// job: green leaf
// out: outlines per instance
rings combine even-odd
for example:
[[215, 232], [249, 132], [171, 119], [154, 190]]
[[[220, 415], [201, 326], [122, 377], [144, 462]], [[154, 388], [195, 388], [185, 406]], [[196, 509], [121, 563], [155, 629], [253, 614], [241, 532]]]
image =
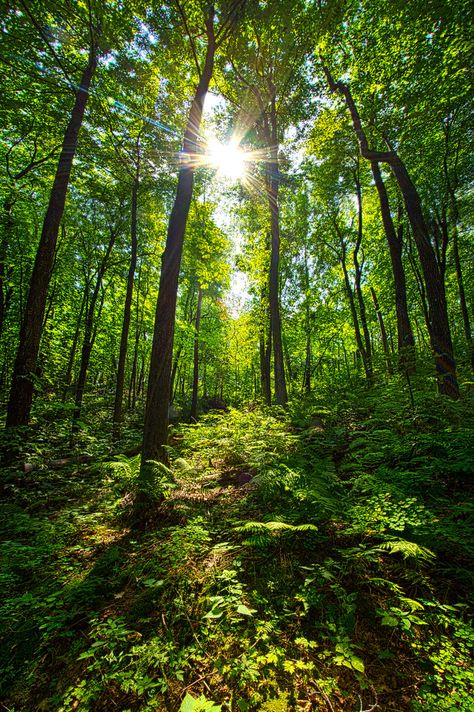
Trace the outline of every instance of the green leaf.
[[216, 607], [212, 608], [204, 617], [204, 619], [215, 619], [219, 618], [223, 615], [224, 611], [224, 610], [216, 606]]
[[239, 604], [237, 608], [237, 613], [247, 616], [253, 616], [253, 613], [256, 612], [256, 609], [249, 609], [246, 605], [242, 604]]

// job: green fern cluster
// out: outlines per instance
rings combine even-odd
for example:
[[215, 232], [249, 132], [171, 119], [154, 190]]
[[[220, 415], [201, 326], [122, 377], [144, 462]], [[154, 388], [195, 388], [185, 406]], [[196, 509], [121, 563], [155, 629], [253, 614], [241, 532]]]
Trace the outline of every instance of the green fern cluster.
[[270, 521], [266, 522], [252, 521], [247, 521], [245, 524], [234, 527], [234, 531], [241, 534], [251, 535], [243, 541], [244, 544], [259, 547], [265, 547], [277, 538], [293, 538], [295, 535], [318, 531], [318, 527], [312, 524], [305, 524], [293, 525], [283, 521]]
[[[159, 499], [170, 490], [177, 486], [174, 478], [173, 471], [167, 466], [160, 462], [152, 460], [147, 461], [146, 466], [147, 471], [146, 477], [140, 480], [141, 456], [139, 455], [132, 458], [127, 458], [124, 456], [117, 456], [116, 460], [111, 462], [105, 463], [101, 466], [102, 472], [107, 476], [111, 477], [116, 484], [127, 489], [145, 491], [150, 497]], [[182, 469], [184, 461], [177, 467]]]

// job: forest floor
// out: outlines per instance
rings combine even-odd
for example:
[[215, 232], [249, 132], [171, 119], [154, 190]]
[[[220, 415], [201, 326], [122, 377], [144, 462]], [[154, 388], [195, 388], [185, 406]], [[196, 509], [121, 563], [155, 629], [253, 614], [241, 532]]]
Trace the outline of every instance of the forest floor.
[[474, 705], [470, 651], [474, 637], [469, 621], [469, 595], [472, 588], [473, 506], [467, 483], [473, 460], [473, 407], [427, 399], [413, 411], [407, 404], [395, 407], [375, 394], [371, 399], [345, 401], [330, 413], [318, 403], [283, 414], [275, 410], [245, 410], [205, 416], [198, 424], [176, 427], [170, 449], [171, 470], [156, 467], [156, 486], [167, 497], [152, 519], [131, 528], [130, 517], [139, 458], [50, 469], [44, 467], [21, 477], [12, 472], [1, 507], [1, 625], [3, 642], [0, 655], [1, 708], [10, 712], [62, 710], [265, 711], [472, 710]]

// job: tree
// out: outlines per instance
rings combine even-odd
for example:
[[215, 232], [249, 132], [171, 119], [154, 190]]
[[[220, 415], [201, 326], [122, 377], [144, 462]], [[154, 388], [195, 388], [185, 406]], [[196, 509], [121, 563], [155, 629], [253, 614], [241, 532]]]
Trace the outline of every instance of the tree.
[[[200, 151], [199, 136], [204, 102], [213, 74], [215, 53], [232, 32], [244, 2], [237, 2], [222, 8], [222, 18], [219, 24], [213, 6], [209, 7], [203, 19], [186, 16], [182, 7], [178, 5], [184, 25], [189, 37], [199, 79], [191, 104], [184, 135], [176, 195], [169, 222], [165, 249], [163, 253], [148, 384], [143, 436], [141, 482], [143, 490], [147, 489], [149, 470], [146, 463], [150, 460], [167, 461], [166, 445], [168, 438], [168, 413], [169, 409], [173, 343], [179, 272], [185, 231], [192, 196], [196, 157]], [[190, 33], [204, 31], [206, 40], [204, 61], [200, 62], [197, 44]], [[196, 24], [192, 28], [187, 27], [191, 21]]]
[[419, 194], [403, 162], [396, 151], [390, 147], [388, 151], [375, 151], [369, 148], [367, 137], [363, 129], [360, 116], [348, 86], [343, 81], [335, 82], [326, 66], [324, 66], [328, 83], [332, 91], [338, 91], [343, 95], [351, 116], [355, 133], [357, 137], [361, 156], [368, 160], [386, 163], [390, 166], [402, 194], [416, 245], [424, 278], [429, 308], [430, 339], [438, 376], [440, 392], [455, 398], [459, 397], [459, 390], [456, 373], [456, 368], [450, 330], [443, 276], [432, 245], [430, 232], [424, 216]]
[[[6, 423], [7, 427], [28, 425], [33, 395], [33, 381], [39, 350], [48, 289], [52, 272], [59, 229], [64, 209], [71, 171], [91, 85], [101, 53], [108, 50], [107, 33], [104, 29], [107, 6], [102, 5], [100, 10], [95, 11], [90, 3], [85, 7], [81, 5], [72, 16], [67, 18], [69, 23], [77, 23], [82, 30], [80, 49], [87, 46], [88, 58], [77, 85], [71, 76], [64, 57], [60, 58], [56, 47], [55, 32], [59, 33], [66, 18], [55, 16], [53, 8], [32, 7], [22, 2], [21, 7], [43, 41], [45, 50], [53, 57], [55, 67], [61, 71], [74, 93], [74, 102], [63, 138], [61, 150], [45, 216], [29, 287], [24, 316], [22, 322], [11, 387]], [[64, 12], [66, 17], [70, 9], [65, 7]]]

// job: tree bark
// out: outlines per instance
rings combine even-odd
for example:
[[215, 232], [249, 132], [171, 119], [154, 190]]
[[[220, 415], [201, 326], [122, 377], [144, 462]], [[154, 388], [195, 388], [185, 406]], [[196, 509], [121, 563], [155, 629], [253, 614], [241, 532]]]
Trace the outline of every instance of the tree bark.
[[464, 282], [461, 263], [459, 252], [458, 235], [458, 231], [459, 213], [455, 194], [453, 189], [449, 186], [452, 227], [452, 251], [454, 260], [457, 284], [458, 286], [460, 308], [463, 321], [463, 325], [467, 346], [469, 359], [472, 370], [474, 370], [474, 347], [468, 307], [465, 293]]
[[370, 150], [368, 143], [355, 102], [348, 87], [342, 82], [334, 82], [328, 68], [323, 66], [331, 91], [337, 91], [343, 95], [350, 113], [361, 156], [370, 161], [384, 162], [389, 165], [401, 191], [417, 249], [424, 278], [429, 311], [430, 335], [430, 343], [436, 366], [439, 393], [455, 398], [459, 398], [459, 388], [447, 309], [445, 289], [442, 272], [430, 239], [430, 233], [423, 212], [420, 197], [404, 163], [393, 149], [385, 152]]
[[267, 149], [270, 153], [270, 158], [266, 165], [267, 174], [266, 179], [266, 188], [271, 220], [271, 246], [269, 284], [269, 301], [274, 359], [275, 402], [279, 405], [286, 406], [288, 399], [284, 366], [284, 358], [282, 340], [279, 289], [280, 232], [279, 207], [279, 175], [277, 123], [275, 99], [271, 97], [270, 127], [266, 127]]
[[[111, 230], [109, 242], [105, 253], [98, 270], [97, 278], [93, 293], [90, 302], [85, 321], [83, 343], [81, 353], [81, 359], [78, 380], [76, 385], [75, 402], [75, 408], [73, 412], [73, 417], [72, 434], [78, 431], [78, 423], [81, 414], [82, 404], [90, 358], [97, 330], [94, 327], [94, 323], [95, 309], [102, 283], [107, 267], [109, 258], [115, 242], [118, 232], [118, 228]], [[73, 435], [71, 439], [71, 444], [73, 444]]]
[[346, 265], [346, 250], [345, 245], [343, 245], [340, 260], [343, 271], [345, 284], [352, 318], [358, 351], [362, 359], [365, 375], [368, 382], [370, 383], [372, 379], [372, 371], [370, 366], [368, 360], [361, 334], [355, 301]]
[[15, 362], [7, 414], [6, 427], [28, 425], [33, 396], [33, 383], [32, 376], [35, 372], [41, 337], [41, 327], [43, 320], [49, 283], [51, 277], [60, 223], [63, 215], [70, 174], [89, 93], [89, 89], [97, 64], [95, 51], [91, 49], [88, 64], [83, 72], [68, 125], [66, 130], [46, 213], [31, 279], [25, 312], [20, 331], [19, 345]]
[[207, 46], [205, 62], [191, 107], [183, 142], [182, 161], [175, 200], [169, 222], [165, 250], [163, 254], [151, 357], [145, 413], [140, 484], [145, 491], [148, 484], [149, 468], [145, 467], [148, 460], [157, 460], [166, 463], [168, 459], [165, 447], [168, 440], [168, 412], [170, 397], [171, 370], [178, 283], [184, 236], [193, 190], [193, 158], [198, 150], [198, 135], [201, 123], [204, 101], [213, 72], [215, 45], [213, 26], [213, 12], [207, 22]]
[[382, 312], [381, 312], [376, 293], [373, 287], [371, 285], [370, 289], [379, 325], [381, 335], [382, 343], [384, 354], [386, 359], [387, 371], [389, 375], [393, 374], [393, 370], [391, 360], [391, 356], [384, 322]]
[[266, 405], [271, 405], [271, 382], [270, 375], [271, 353], [271, 335], [269, 332], [267, 342], [265, 342], [265, 332], [263, 326], [260, 331], [259, 349], [260, 357], [260, 362], [261, 384], [263, 398]]
[[125, 302], [117, 372], [113, 418], [113, 427], [112, 436], [115, 441], [120, 438], [120, 428], [123, 416], [123, 395], [125, 375], [125, 368], [128, 345], [128, 339], [130, 326], [134, 281], [137, 262], [137, 250], [138, 246], [137, 233], [137, 204], [139, 184], [138, 167], [132, 187], [131, 208], [131, 229], [130, 233], [131, 241], [131, 250], [130, 263], [128, 272]]
[[311, 314], [309, 296], [309, 273], [308, 264], [307, 245], [305, 240], [304, 249], [304, 270], [303, 274], [304, 280], [303, 284], [305, 292], [305, 326], [306, 336], [305, 359], [302, 386], [302, 391], [308, 395], [311, 393], [311, 382], [312, 354], [311, 341], [312, 331]]
[[397, 322], [397, 340], [399, 363], [400, 369], [411, 373], [415, 372], [415, 342], [408, 311], [405, 272], [402, 259], [402, 230], [398, 235], [395, 229], [391, 215], [389, 201], [387, 193], [378, 162], [371, 161], [372, 173], [379, 197], [383, 225], [389, 249], [394, 281], [396, 318]]
[[7, 278], [6, 262], [8, 246], [14, 223], [12, 215], [12, 210], [14, 203], [14, 198], [10, 197], [5, 200], [3, 206], [4, 229], [2, 239], [0, 246], [0, 336], [2, 336], [5, 319], [8, 309], [12, 293], [11, 287], [5, 287], [5, 282]]
[[355, 271], [355, 289], [359, 306], [360, 319], [364, 336], [366, 369], [369, 373], [369, 380], [373, 379], [372, 353], [370, 336], [368, 328], [365, 304], [362, 291], [362, 269], [358, 257], [362, 241], [363, 224], [362, 209], [362, 197], [358, 169], [355, 176], [357, 202], [358, 206], [358, 227], [356, 244], [353, 253], [353, 260]]
[[71, 382], [72, 373], [81, 327], [82, 318], [87, 299], [87, 296], [89, 287], [89, 283], [86, 283], [82, 298], [79, 312], [70, 352], [64, 382], [64, 387], [62, 401], [66, 401]]
[[197, 418], [198, 392], [199, 378], [199, 337], [201, 316], [202, 296], [202, 289], [200, 285], [198, 285], [198, 291], [196, 312], [195, 325], [194, 347], [193, 352], [193, 382], [190, 418], [195, 421]]

